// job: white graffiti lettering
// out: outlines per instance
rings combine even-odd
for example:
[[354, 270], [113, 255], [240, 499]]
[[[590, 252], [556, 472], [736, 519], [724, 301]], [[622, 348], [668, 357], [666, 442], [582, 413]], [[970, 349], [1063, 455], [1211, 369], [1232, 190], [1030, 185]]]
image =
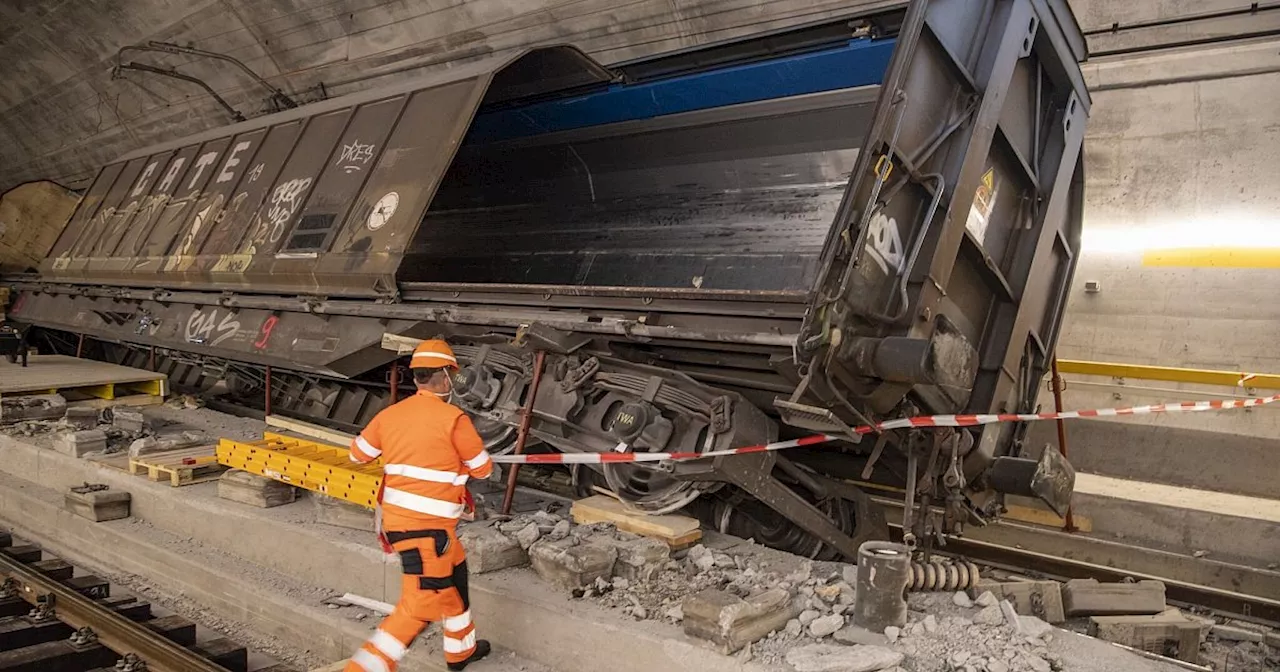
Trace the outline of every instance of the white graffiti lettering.
[[194, 189], [204, 169], [213, 164], [217, 156], [217, 152], [209, 152], [202, 155], [198, 158], [194, 167], [195, 171], [188, 183], [188, 189]]
[[144, 170], [138, 179], [136, 185], [131, 193], [131, 198], [136, 198], [145, 192], [148, 185], [149, 180], [157, 167], [159, 162], [151, 162]]
[[240, 164], [240, 159], [236, 158], [237, 154], [249, 148], [253, 144], [249, 141], [245, 141], [237, 143], [229, 154], [215, 183], [222, 183], [234, 179], [233, 168]]
[[264, 163], [259, 163], [253, 167], [250, 172], [248, 182], [252, 183], [257, 181], [261, 175], [265, 167]]
[[208, 225], [212, 223], [222, 207], [225, 197], [220, 194], [214, 197], [205, 207], [197, 211], [188, 230], [175, 254], [170, 258], [186, 256], [193, 253], [195, 243], [201, 232]]
[[170, 166], [158, 188], [158, 192], [167, 193], [175, 180], [179, 172], [186, 162], [186, 158], [176, 158]]
[[900, 271], [903, 261], [903, 250], [900, 234], [896, 220], [886, 216], [882, 213], [877, 213], [870, 222], [867, 241], [865, 248], [870, 256], [884, 273], [889, 274], [891, 267], [893, 275]]
[[198, 308], [193, 310], [187, 322], [184, 334], [188, 342], [211, 346], [216, 346], [235, 335], [240, 330], [240, 324], [234, 313], [227, 312], [219, 322], [217, 308], [206, 309]]
[[358, 139], [349, 144], [344, 144], [342, 152], [339, 159], [335, 165], [342, 166], [343, 171], [349, 174], [359, 170], [371, 160], [376, 146], [372, 144], [361, 143]]
[[266, 224], [268, 228], [270, 242], [275, 243], [279, 241], [292, 217], [301, 204], [302, 197], [312, 182], [312, 178], [297, 178], [279, 185], [273, 192], [271, 198], [271, 206], [268, 211]]

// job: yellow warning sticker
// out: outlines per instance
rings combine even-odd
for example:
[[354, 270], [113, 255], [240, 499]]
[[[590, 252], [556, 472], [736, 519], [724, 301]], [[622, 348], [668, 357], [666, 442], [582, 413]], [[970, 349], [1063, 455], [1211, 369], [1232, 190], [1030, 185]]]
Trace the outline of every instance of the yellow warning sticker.
[[985, 242], [985, 236], [998, 191], [995, 178], [994, 167], [991, 167], [983, 174], [976, 190], [974, 199], [966, 223], [966, 227], [980, 242]]

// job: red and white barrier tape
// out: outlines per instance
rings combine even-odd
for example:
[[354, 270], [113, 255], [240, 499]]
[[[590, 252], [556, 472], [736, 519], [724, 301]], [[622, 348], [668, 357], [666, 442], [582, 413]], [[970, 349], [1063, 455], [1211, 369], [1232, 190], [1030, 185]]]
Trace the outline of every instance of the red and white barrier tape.
[[[966, 427], [1008, 422], [1027, 422], [1064, 419], [1092, 418], [1177, 412], [1190, 412], [1247, 408], [1280, 402], [1280, 393], [1273, 396], [1240, 400], [1236, 399], [1174, 403], [1132, 407], [1029, 414], [938, 415], [895, 419], [858, 427], [853, 430], [859, 434], [868, 434], [880, 430], [940, 427]], [[669, 453], [623, 452], [599, 453], [548, 453], [492, 456], [493, 462], [507, 464], [586, 464], [682, 461], [732, 455], [774, 451], [841, 440], [840, 436], [819, 434], [803, 438], [760, 445], [696, 453], [684, 452]]]

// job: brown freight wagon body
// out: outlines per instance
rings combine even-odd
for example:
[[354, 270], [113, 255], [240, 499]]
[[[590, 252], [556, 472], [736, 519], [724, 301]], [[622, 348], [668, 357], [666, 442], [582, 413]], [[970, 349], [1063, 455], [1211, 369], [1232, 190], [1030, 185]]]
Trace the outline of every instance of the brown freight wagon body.
[[[822, 432], [847, 438], [838, 447], [686, 463], [667, 468], [603, 467], [602, 481], [638, 508], [663, 512], [715, 491], [714, 517], [720, 527], [800, 552], [853, 555], [859, 540], [883, 533], [865, 495], [847, 482], [869, 472], [877, 483], [912, 489], [927, 505], [904, 523], [921, 538], [999, 514], [1002, 492], [1037, 496], [1060, 508], [1071, 492], [1071, 468], [1051, 455], [1035, 460], [1018, 425], [891, 433], [865, 443], [851, 428], [876, 419], [921, 413], [1029, 411], [1052, 354], [1079, 245], [1083, 134], [1089, 103], [1079, 68], [1084, 42], [1065, 2], [1058, 0], [872, 2], [847, 19], [605, 68], [570, 46], [545, 47], [457, 66], [436, 76], [297, 108], [136, 152], [102, 168], [36, 279], [20, 281], [15, 316], [40, 326], [163, 351], [207, 377], [248, 380], [267, 365], [308, 391], [274, 399], [293, 414], [348, 427], [362, 423], [386, 400], [385, 368], [402, 344], [438, 334], [452, 339], [466, 365], [456, 393], [495, 451], [511, 450], [522, 401], [532, 392], [534, 350], [546, 352], [547, 374], [536, 394], [532, 438], [555, 451], [696, 451], [760, 443], [783, 435]], [[947, 503], [944, 515], [927, 514], [929, 503]]]

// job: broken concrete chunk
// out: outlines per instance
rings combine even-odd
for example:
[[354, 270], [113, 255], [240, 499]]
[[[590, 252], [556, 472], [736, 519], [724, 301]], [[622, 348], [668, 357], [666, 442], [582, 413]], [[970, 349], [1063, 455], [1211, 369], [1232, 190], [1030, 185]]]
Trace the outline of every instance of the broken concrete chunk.
[[998, 625], [1004, 623], [1004, 616], [1001, 608], [998, 603], [982, 608], [973, 618], [973, 622], [982, 625]]
[[565, 520], [561, 520], [553, 526], [551, 530], [546, 535], [549, 539], [553, 541], [562, 539], [568, 536], [571, 530], [571, 525], [569, 521]]
[[0, 398], [0, 423], [9, 423], [27, 420], [56, 419], [64, 416], [67, 406], [66, 400], [62, 395], [56, 394], [38, 395], [8, 396]]
[[897, 641], [901, 634], [901, 628], [894, 626], [887, 626], [884, 631], [884, 635], [887, 640], [891, 644]]
[[820, 639], [833, 634], [844, 627], [845, 621], [844, 616], [839, 614], [833, 614], [820, 617], [811, 622], [808, 627], [810, 635]]
[[560, 516], [539, 509], [532, 514], [534, 521], [541, 526], [545, 525], [550, 529], [563, 520]]
[[1036, 616], [1050, 623], [1060, 623], [1065, 621], [1066, 616], [1063, 604], [1061, 584], [1056, 581], [1025, 581], [997, 582], [983, 580], [973, 589], [978, 592], [991, 592], [995, 598], [1009, 600], [1019, 614]]
[[162, 436], [143, 437], [130, 444], [129, 453], [130, 458], [136, 458], [144, 455], [190, 447], [198, 445], [204, 441], [204, 436], [197, 432], [185, 431], [177, 434]]
[[159, 452], [158, 441], [155, 437], [144, 437], [136, 440], [130, 444], [128, 453], [131, 458], [134, 458], [152, 453]]
[[558, 541], [540, 540], [528, 549], [531, 566], [545, 580], [568, 591], [590, 585], [598, 578], [607, 579], [611, 577], [618, 553], [612, 546], [590, 542], [579, 543], [573, 536]]
[[1021, 622], [1017, 613], [1012, 604], [1007, 600], [1000, 600], [999, 607], [1004, 620], [1016, 634], [1022, 634]]
[[834, 633], [833, 639], [844, 644], [887, 645], [890, 641], [887, 635], [888, 629], [886, 627], [886, 634], [875, 633], [863, 628], [854, 625], [850, 625]]
[[990, 590], [983, 590], [976, 598], [974, 602], [978, 607], [988, 607], [998, 605], [999, 599]]
[[687, 557], [700, 571], [707, 571], [715, 566], [715, 560], [711, 551], [701, 544], [697, 544], [689, 549]]
[[296, 501], [297, 490], [290, 485], [243, 470], [233, 469], [222, 474], [218, 482], [218, 497], [262, 508], [271, 508]]
[[371, 532], [375, 529], [373, 510], [336, 498], [312, 492], [308, 497], [312, 500], [317, 522], [330, 525]]
[[786, 662], [794, 667], [797, 672], [874, 672], [895, 666], [904, 660], [904, 655], [886, 647], [867, 645], [848, 646], [825, 644], [814, 644], [793, 649], [785, 655]]
[[1039, 638], [1051, 633], [1055, 628], [1046, 622], [1035, 616], [1019, 615], [1018, 620], [1021, 627], [1021, 631], [1029, 636]]
[[685, 598], [682, 604], [684, 629], [686, 634], [708, 640], [716, 644], [723, 654], [732, 653], [782, 627], [799, 613], [799, 606], [784, 589], [775, 588], [744, 599], [718, 589], [708, 589]]
[[517, 542], [490, 525], [472, 524], [459, 526], [458, 537], [466, 551], [469, 571], [479, 574], [528, 564], [528, 556]]
[[95, 429], [98, 425], [99, 415], [98, 409], [86, 407], [67, 407], [65, 412], [64, 419], [67, 425], [76, 429], [83, 430]]
[[133, 433], [140, 433], [146, 430], [147, 423], [143, 413], [135, 409], [117, 407], [112, 409], [112, 425], [123, 431]]
[[954, 593], [953, 598], [953, 603], [957, 606], [964, 608], [969, 608], [973, 606], [973, 601], [964, 591]]
[[1103, 639], [1150, 652], [1177, 658], [1185, 662], [1198, 663], [1202, 626], [1200, 622], [1186, 619], [1176, 608], [1154, 615], [1094, 616], [1090, 618], [1088, 634]]
[[647, 582], [658, 573], [670, 557], [670, 547], [662, 541], [651, 537], [639, 537], [629, 540], [612, 543], [617, 552], [617, 561], [614, 567], [614, 575], [635, 582]]
[[527, 551], [531, 546], [539, 540], [542, 534], [539, 524], [536, 522], [531, 522], [521, 529], [515, 534], [515, 538], [521, 547]]
[[1089, 615], [1111, 615], [1158, 614], [1166, 609], [1164, 584], [1160, 581], [1146, 580], [1130, 583], [1101, 583], [1093, 579], [1074, 579], [1067, 582], [1063, 590], [1063, 601], [1066, 614], [1070, 616]]
[[64, 508], [78, 516], [96, 522], [114, 520], [129, 517], [130, 513], [131, 497], [128, 492], [104, 490], [98, 490], [87, 492], [67, 492], [64, 498]]
[[55, 441], [55, 446], [60, 452], [77, 458], [91, 452], [100, 452], [106, 450], [106, 434], [99, 430], [82, 430], [84, 431], [65, 432], [57, 437]]

